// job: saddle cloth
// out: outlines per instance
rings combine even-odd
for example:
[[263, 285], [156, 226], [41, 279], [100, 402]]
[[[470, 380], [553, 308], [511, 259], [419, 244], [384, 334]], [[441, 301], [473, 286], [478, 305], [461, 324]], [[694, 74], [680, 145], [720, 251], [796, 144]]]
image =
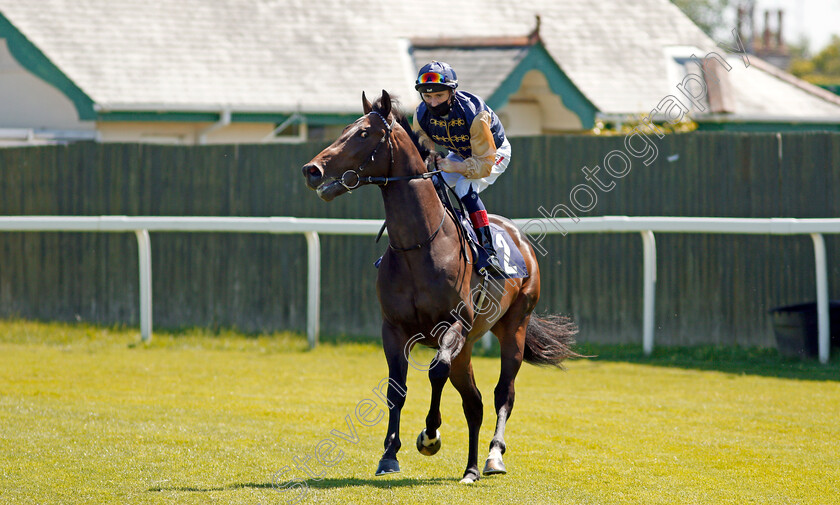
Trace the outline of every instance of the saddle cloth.
[[[528, 271], [522, 254], [506, 230], [491, 222], [490, 226], [497, 257], [505, 275], [494, 273], [491, 277], [495, 279], [512, 278], [528, 278]], [[488, 254], [480, 245], [475, 231], [469, 220], [456, 210], [455, 213], [468, 239], [468, 243], [472, 250], [475, 260], [473, 266], [477, 274], [488, 265]], [[378, 268], [382, 260], [381, 255], [374, 263], [374, 267]]]
[[[504, 275], [495, 274], [491, 276], [496, 279], [511, 278], [523, 278], [528, 277], [528, 271], [522, 254], [506, 230], [491, 222], [490, 227], [496, 254], [503, 271]], [[475, 231], [468, 218], [463, 217], [460, 212], [456, 210], [457, 215], [465, 232], [468, 234], [470, 245], [473, 251], [475, 260], [474, 269], [478, 272], [488, 265], [488, 254], [480, 245]]]

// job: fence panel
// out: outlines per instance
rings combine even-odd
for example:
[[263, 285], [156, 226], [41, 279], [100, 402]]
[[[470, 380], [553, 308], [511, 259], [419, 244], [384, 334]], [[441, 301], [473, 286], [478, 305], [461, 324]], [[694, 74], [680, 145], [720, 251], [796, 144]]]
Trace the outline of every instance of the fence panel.
[[[507, 172], [483, 196], [490, 211], [514, 218], [539, 217], [539, 206], [548, 211], [565, 204], [581, 217], [601, 215], [747, 217], [835, 217], [840, 215], [840, 133], [746, 134], [695, 133], [654, 138], [659, 155], [648, 167], [635, 157], [625, 177], [611, 178], [603, 166], [606, 153], [626, 149], [623, 137], [562, 136], [513, 139], [513, 160]], [[299, 168], [325, 145], [170, 146], [80, 143], [67, 146], [0, 149], [0, 215], [133, 215], [284, 216], [383, 219], [378, 189], [367, 187], [326, 205], [304, 186]], [[772, 346], [768, 308], [814, 299], [813, 250], [807, 237], [657, 235], [659, 279], [656, 312], [658, 344], [682, 344], [706, 342]], [[181, 233], [152, 235], [156, 327], [233, 326], [252, 331], [305, 328], [306, 245], [303, 237]], [[130, 235], [54, 233], [0, 233], [0, 316], [137, 324], [136, 239]], [[568, 235], [548, 237], [542, 262], [543, 292], [538, 310], [571, 313], [581, 323], [582, 339], [609, 342], [637, 342], [641, 326], [641, 241], [637, 235]], [[322, 333], [377, 334], [380, 325], [373, 262], [385, 248], [368, 237], [322, 236]], [[569, 193], [580, 184], [589, 184], [598, 200], [586, 212], [573, 208]], [[827, 236], [830, 290], [838, 292], [838, 238]], [[598, 167], [601, 184], [613, 182], [612, 190], [601, 190], [581, 169]]]

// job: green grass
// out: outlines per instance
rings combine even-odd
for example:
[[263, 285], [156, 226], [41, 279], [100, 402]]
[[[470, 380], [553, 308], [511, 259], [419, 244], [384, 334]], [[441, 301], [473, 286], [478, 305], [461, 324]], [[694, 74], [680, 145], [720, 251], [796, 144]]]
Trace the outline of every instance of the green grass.
[[[413, 447], [428, 407], [429, 385], [424, 373], [410, 370], [408, 399], [402, 417], [402, 474], [373, 478], [387, 422], [368, 427], [355, 422], [355, 408], [388, 373], [380, 347], [370, 341], [332, 342], [308, 352], [302, 335], [243, 336], [232, 332], [157, 332], [151, 345], [137, 344], [137, 330], [14, 321], [0, 323], [0, 503], [161, 503], [282, 504], [294, 498], [293, 491], [277, 492], [271, 477], [286, 465], [292, 468], [281, 480], [306, 476], [295, 468], [294, 458], [305, 459], [322, 439], [334, 439], [344, 458], [329, 469], [311, 459], [313, 471], [323, 471], [323, 480], [306, 479], [308, 489], [301, 503], [474, 503], [709, 504], [784, 503], [835, 504], [840, 491], [840, 371], [836, 356], [830, 366], [779, 359], [774, 352], [720, 348], [661, 349], [647, 359], [636, 346], [584, 347], [600, 358], [570, 362], [567, 372], [524, 366], [517, 381], [516, 406], [506, 434], [508, 475], [484, 478], [473, 486], [458, 485], [466, 460], [466, 427], [457, 393], [448, 385], [443, 397], [443, 448], [435, 457], [423, 457]], [[482, 465], [495, 420], [491, 399], [499, 367], [492, 350], [474, 360], [475, 375], [486, 402], [479, 457]], [[346, 432], [345, 415], [354, 420], [357, 444], [332, 437], [331, 430]]]

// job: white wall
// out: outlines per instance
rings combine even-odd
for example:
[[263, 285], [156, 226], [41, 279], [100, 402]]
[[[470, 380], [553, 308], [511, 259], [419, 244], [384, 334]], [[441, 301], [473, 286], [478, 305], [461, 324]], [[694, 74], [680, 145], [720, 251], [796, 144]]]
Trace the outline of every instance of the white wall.
[[524, 76], [520, 89], [510, 96], [508, 104], [497, 112], [504, 125], [507, 135], [511, 137], [575, 131], [583, 130], [581, 119], [563, 104], [561, 97], [553, 93], [544, 74], [537, 70], [531, 70]]
[[[176, 144], [197, 144], [202, 133], [214, 123], [200, 123], [176, 122], [98, 122], [99, 140], [103, 142], [138, 142]], [[232, 123], [209, 132], [205, 138], [205, 143], [210, 144], [245, 143], [261, 143], [272, 132], [275, 126], [273, 123]]]
[[76, 109], [73, 103], [60, 91], [28, 71], [17, 62], [9, 51], [5, 39], [0, 39], [0, 129], [72, 130], [91, 131], [95, 129], [94, 123], [89, 121], [79, 121]]

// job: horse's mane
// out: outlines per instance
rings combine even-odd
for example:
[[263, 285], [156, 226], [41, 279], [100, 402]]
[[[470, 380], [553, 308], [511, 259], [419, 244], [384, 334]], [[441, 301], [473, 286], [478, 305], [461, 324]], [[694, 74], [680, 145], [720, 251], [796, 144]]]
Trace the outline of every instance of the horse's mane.
[[[429, 153], [429, 150], [420, 144], [418, 136], [411, 126], [406, 116], [398, 99], [392, 95], [390, 100], [391, 102], [391, 113], [396, 120], [404, 129], [411, 139], [421, 158], [425, 160]], [[381, 112], [384, 107], [382, 95], [372, 103], [372, 109]]]

